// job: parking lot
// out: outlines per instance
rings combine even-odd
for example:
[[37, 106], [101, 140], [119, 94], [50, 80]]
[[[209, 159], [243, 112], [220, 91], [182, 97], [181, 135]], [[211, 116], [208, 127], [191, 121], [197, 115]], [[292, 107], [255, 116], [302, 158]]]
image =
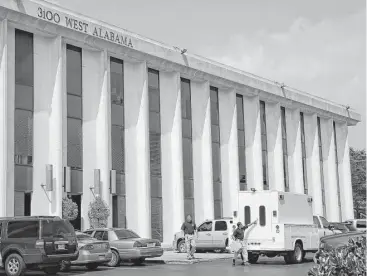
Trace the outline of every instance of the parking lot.
[[[250, 275], [259, 276], [263, 275], [268, 276], [306, 276], [309, 269], [313, 266], [312, 255], [307, 255], [305, 263], [294, 265], [285, 265], [283, 258], [261, 258], [257, 264], [244, 267], [239, 265], [234, 268], [231, 264], [231, 260], [221, 260], [210, 262], [205, 262], [193, 264], [169, 264], [147, 263], [138, 267], [128, 263], [122, 263], [118, 268], [101, 267], [94, 271], [86, 271], [84, 267], [74, 267], [69, 273], [59, 273], [58, 276], [73, 276], [77, 275], [98, 276], [117, 276], [128, 275], [137, 276], [141, 275], [152, 276], [156, 276], [160, 275], [167, 276], [180, 276], [184, 275], [188, 276], [201, 275], [207, 276], [212, 275], [216, 276], [237, 275]], [[45, 276], [44, 272], [30, 271], [25, 274], [29, 276], [32, 275]], [[4, 272], [0, 270], [0, 276], [5, 276]]]

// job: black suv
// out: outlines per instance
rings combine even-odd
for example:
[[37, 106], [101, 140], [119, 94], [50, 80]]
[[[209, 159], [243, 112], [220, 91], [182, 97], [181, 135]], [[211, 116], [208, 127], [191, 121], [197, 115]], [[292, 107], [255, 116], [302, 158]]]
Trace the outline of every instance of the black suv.
[[18, 276], [23, 274], [26, 269], [42, 269], [46, 274], [55, 275], [60, 269], [60, 261], [72, 261], [78, 259], [78, 248], [74, 229], [70, 223], [58, 217], [50, 216], [28, 216], [26, 217], [0, 218], [0, 267], [4, 267], [7, 275], [12, 276]]

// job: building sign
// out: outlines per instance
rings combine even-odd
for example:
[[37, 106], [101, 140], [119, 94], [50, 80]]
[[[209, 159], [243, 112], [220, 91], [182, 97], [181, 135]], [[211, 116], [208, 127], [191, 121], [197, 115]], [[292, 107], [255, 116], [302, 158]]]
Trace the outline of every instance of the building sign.
[[71, 15], [66, 14], [58, 11], [53, 10], [47, 7], [41, 6], [31, 2], [27, 2], [26, 6], [27, 13], [38, 18], [61, 26], [84, 33], [117, 44], [132, 48], [134, 48], [133, 42], [132, 38], [115, 30], [109, 29], [93, 23], [84, 20]]

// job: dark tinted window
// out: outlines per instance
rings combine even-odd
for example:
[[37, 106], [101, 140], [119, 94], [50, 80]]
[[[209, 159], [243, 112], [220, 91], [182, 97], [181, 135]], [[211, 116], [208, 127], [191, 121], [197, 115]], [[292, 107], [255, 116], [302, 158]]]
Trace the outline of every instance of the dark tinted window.
[[108, 241], [108, 233], [109, 232], [105, 231], [102, 237], [102, 240]]
[[42, 236], [43, 238], [48, 237], [60, 238], [64, 238], [74, 234], [74, 229], [71, 224], [67, 221], [61, 220], [53, 221], [55, 220], [43, 220], [42, 223]]
[[115, 230], [115, 232], [116, 236], [120, 239], [126, 239], [135, 238], [139, 238], [139, 236], [135, 233], [129, 230], [123, 229], [118, 229], [120, 230]]
[[259, 209], [259, 216], [260, 226], [265, 226], [266, 224], [266, 210], [264, 206], [260, 206]]
[[362, 221], [358, 220], [356, 226], [358, 228], [366, 228], [366, 221]]
[[267, 144], [267, 137], [266, 116], [266, 112], [265, 103], [264, 101], [260, 101], [260, 113], [261, 137], [262, 157], [263, 178], [263, 186], [264, 190], [269, 190], [268, 173], [268, 156], [267, 151], [268, 153]]
[[226, 231], [227, 229], [227, 222], [225, 221], [216, 221], [215, 224], [215, 231]]
[[211, 222], [206, 222], [199, 226], [198, 230], [199, 232], [208, 231], [212, 231], [212, 222], [210, 221]]
[[95, 238], [92, 238], [90, 235], [86, 234], [77, 234], [76, 236], [78, 240], [95, 240]]
[[11, 222], [8, 222], [8, 228], [7, 235], [8, 233], [8, 238], [39, 238], [39, 221], [15, 221]]
[[82, 52], [81, 48], [75, 47], [76, 46], [67, 45], [66, 56], [66, 63], [67, 85], [67, 93], [69, 94], [78, 95], [82, 96]]
[[94, 239], [95, 238], [99, 240], [102, 240], [103, 238], [104, 231], [96, 231], [94, 235]]
[[244, 224], [246, 225], [250, 223], [251, 221], [251, 208], [249, 206], [245, 206], [244, 211], [244, 216], [245, 216], [244, 220]]

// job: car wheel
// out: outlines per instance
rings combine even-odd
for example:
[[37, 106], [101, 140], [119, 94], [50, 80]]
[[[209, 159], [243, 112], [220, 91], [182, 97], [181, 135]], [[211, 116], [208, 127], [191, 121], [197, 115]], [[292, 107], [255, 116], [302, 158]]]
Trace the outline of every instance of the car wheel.
[[112, 250], [112, 256], [111, 260], [106, 264], [110, 267], [116, 267], [118, 266], [120, 262], [120, 258], [119, 254], [116, 250]]
[[87, 264], [86, 267], [88, 270], [96, 270], [98, 268], [99, 264], [95, 263], [90, 263], [92, 264]]
[[60, 271], [62, 272], [66, 272], [70, 271], [71, 265], [72, 264], [68, 261], [61, 261], [60, 264]]
[[301, 263], [303, 261], [304, 253], [303, 249], [302, 244], [301, 244], [297, 242], [295, 245], [294, 251], [291, 254], [291, 262], [294, 263]]
[[249, 263], [254, 264], [256, 264], [259, 258], [259, 255], [250, 253], [248, 253], [248, 259]]
[[144, 263], [145, 259], [146, 258], [139, 258], [141, 259], [137, 259], [133, 260], [133, 263], [136, 265], [140, 265]]
[[186, 253], [186, 247], [185, 242], [186, 241], [182, 240], [178, 243], [178, 251], [181, 253]]
[[55, 275], [60, 271], [60, 267], [56, 266], [52, 266], [54, 267], [47, 267], [43, 268], [43, 271], [48, 275]]
[[15, 254], [11, 254], [6, 258], [5, 265], [5, 269], [6, 275], [11, 276], [19, 276], [23, 275], [26, 267], [23, 258], [18, 254], [13, 253]]

